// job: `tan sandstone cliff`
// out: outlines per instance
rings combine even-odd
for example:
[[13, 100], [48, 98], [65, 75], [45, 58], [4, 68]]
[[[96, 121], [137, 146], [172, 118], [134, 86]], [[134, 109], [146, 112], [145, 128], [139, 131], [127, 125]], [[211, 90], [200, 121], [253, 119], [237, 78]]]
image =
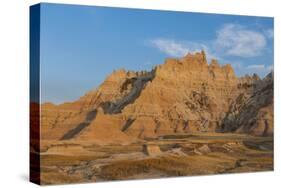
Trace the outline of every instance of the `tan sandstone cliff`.
[[188, 54], [184, 57], [179, 59], [166, 59], [165, 63], [157, 66], [149, 72], [137, 72], [121, 70], [115, 71], [96, 89], [88, 93], [75, 102], [58, 105], [47, 103], [41, 105], [41, 138], [53, 140], [89, 140], [106, 142], [127, 141], [148, 138], [168, 134], [174, 134], [188, 132], [232, 132], [247, 133], [255, 135], [271, 135], [273, 131], [273, 77], [272, 73], [262, 80], [256, 75], [238, 78], [230, 65], [220, 65], [215, 59], [207, 63], [205, 51], [193, 54]]

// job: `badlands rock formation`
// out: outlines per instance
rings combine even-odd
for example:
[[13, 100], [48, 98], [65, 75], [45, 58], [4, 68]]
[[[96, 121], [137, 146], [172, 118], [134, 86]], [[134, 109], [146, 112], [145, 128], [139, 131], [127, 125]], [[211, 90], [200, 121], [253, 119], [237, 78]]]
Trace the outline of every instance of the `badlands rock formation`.
[[205, 51], [193, 54], [188, 54], [184, 57], [179, 59], [166, 59], [165, 63], [157, 66], [149, 72], [137, 72], [121, 70], [115, 71], [96, 89], [88, 93], [75, 102], [56, 105], [47, 102], [41, 106], [41, 139], [60, 140], [95, 141], [105, 143], [124, 142], [160, 136], [159, 135], [201, 132], [231, 132], [248, 133], [254, 135], [271, 135], [273, 131], [273, 77], [272, 73], [262, 80], [256, 75], [238, 78], [230, 65], [220, 65], [215, 59], [207, 63]]

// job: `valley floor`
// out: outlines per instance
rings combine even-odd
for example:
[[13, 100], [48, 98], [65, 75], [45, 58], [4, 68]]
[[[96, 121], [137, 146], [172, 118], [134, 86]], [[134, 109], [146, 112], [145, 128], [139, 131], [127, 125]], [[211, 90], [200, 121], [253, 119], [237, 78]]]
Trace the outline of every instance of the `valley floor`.
[[156, 139], [148, 139], [125, 145], [120, 144], [102, 145], [98, 145], [94, 143], [54, 142], [43, 142], [44, 148], [40, 153], [41, 167], [41, 180], [42, 184], [60, 184], [84, 182], [95, 182], [113, 180], [121, 180], [183, 176], [203, 175], [227, 173], [268, 171], [273, 170], [273, 137], [257, 137], [240, 134], [216, 133], [201, 133], [199, 134], [165, 135]]

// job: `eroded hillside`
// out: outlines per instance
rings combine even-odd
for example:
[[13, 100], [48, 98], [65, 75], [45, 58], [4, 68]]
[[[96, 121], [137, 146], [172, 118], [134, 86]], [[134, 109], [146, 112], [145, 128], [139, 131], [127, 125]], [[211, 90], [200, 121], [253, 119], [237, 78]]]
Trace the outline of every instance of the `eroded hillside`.
[[203, 132], [236, 132], [262, 136], [263, 135], [273, 135], [273, 77], [272, 73], [262, 80], [256, 75], [237, 78], [231, 65], [221, 65], [214, 59], [208, 64], [204, 50], [200, 53], [190, 54], [178, 59], [166, 59], [164, 64], [159, 65], [149, 72], [137, 72], [122, 70], [115, 71], [96, 89], [88, 93], [75, 102], [58, 105], [47, 103], [41, 105], [41, 138], [45, 140], [60, 140], [93, 141], [106, 143], [123, 142], [128, 142], [136, 140], [157, 137], [162, 135]]

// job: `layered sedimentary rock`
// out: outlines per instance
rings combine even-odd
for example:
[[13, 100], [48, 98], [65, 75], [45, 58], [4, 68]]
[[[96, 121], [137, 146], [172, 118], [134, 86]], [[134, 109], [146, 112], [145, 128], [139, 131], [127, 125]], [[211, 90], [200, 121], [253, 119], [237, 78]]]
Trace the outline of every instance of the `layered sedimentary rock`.
[[151, 71], [136, 72], [123, 70], [115, 71], [96, 89], [88, 93], [75, 102], [56, 105], [48, 103], [41, 105], [42, 138], [47, 139], [70, 140], [68, 139], [80, 140], [121, 141], [127, 141], [155, 137], [167, 134], [175, 134], [189, 132], [238, 132], [259, 135], [270, 135], [273, 131], [273, 79], [271, 74], [262, 80], [256, 75], [238, 78], [230, 65], [220, 65], [215, 59], [208, 64], [204, 51], [193, 54], [188, 54], [184, 57], [179, 59], [166, 59], [165, 63], [157, 66]]
[[246, 86], [252, 88], [251, 92], [247, 93], [245, 92], [240, 94], [233, 102], [230, 106], [229, 110], [222, 122], [222, 126], [221, 130], [225, 132], [230, 132], [234, 131], [242, 133], [246, 133], [263, 136], [273, 135], [273, 74], [271, 73], [262, 80], [256, 78], [251, 84]]

